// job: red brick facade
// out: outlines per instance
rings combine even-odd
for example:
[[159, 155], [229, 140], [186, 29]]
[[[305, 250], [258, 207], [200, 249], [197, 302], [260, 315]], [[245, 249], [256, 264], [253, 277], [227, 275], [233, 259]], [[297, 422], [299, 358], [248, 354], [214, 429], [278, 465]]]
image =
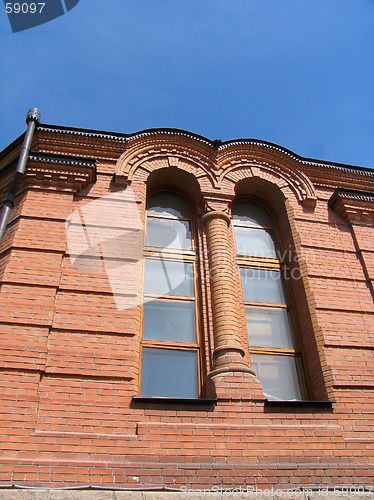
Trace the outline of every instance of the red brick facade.
[[[182, 131], [158, 130], [128, 136], [43, 125], [37, 129], [26, 170], [0, 251], [0, 391], [0, 484], [38, 486], [100, 485], [141, 488], [154, 486], [200, 488], [217, 486], [298, 487], [372, 484], [373, 433], [374, 229], [374, 171], [304, 159], [270, 143], [248, 140], [217, 143]], [[135, 193], [140, 219], [144, 225], [147, 193], [161, 186], [183, 192], [193, 206], [197, 250], [201, 398], [191, 401], [139, 398], [142, 304], [135, 301], [133, 307], [118, 308], [107, 273], [86, 271], [73, 265], [66, 239], [66, 220], [72, 212], [104, 197], [126, 217], [127, 207], [110, 199], [129, 186]], [[263, 201], [275, 217], [285, 264], [293, 277], [287, 285], [304, 363], [308, 401], [268, 402], [251, 366], [231, 217], [232, 202], [240, 196]], [[0, 155], [0, 194], [4, 199], [22, 143], [17, 140]], [[142, 263], [116, 275], [126, 301], [142, 294]], [[134, 239], [134, 254], [142, 252], [143, 239]], [[119, 269], [124, 259], [115, 253], [109, 257]]]

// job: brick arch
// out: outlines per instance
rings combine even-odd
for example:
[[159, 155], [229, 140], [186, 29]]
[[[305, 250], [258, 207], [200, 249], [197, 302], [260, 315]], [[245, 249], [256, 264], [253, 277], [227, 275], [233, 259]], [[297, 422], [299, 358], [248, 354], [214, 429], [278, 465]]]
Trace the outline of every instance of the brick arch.
[[212, 142], [200, 137], [181, 131], [155, 130], [141, 133], [127, 141], [127, 148], [117, 161], [115, 173], [116, 184], [127, 184], [135, 181], [146, 181], [151, 172], [164, 168], [176, 167], [193, 175], [197, 180], [202, 192], [218, 192], [225, 191], [233, 196], [236, 183], [243, 179], [256, 176], [265, 179], [279, 187], [286, 197], [293, 195], [298, 201], [311, 206], [315, 205], [316, 199], [315, 189], [312, 182], [300, 169], [301, 159], [281, 148], [271, 144], [252, 141], [237, 141], [223, 144], [217, 148]]
[[210, 145], [191, 137], [160, 133], [154, 135], [137, 138], [131, 140], [129, 146], [117, 161], [115, 173], [116, 183], [123, 184], [127, 184], [136, 181], [141, 181], [145, 182], [150, 174], [157, 170], [173, 167], [191, 174], [196, 178], [201, 190], [210, 190], [217, 185], [217, 177], [215, 173], [215, 161], [216, 151]]
[[200, 184], [192, 173], [174, 166], [170, 167], [162, 167], [151, 172], [147, 179], [147, 190], [148, 192], [153, 189], [162, 186], [173, 188], [176, 188], [182, 192], [186, 193], [193, 201], [197, 206], [201, 199], [201, 193]]
[[253, 176], [244, 178], [235, 183], [235, 199], [244, 196], [261, 200], [267, 204], [274, 211], [278, 213], [282, 213], [283, 216], [286, 215], [285, 211], [285, 201], [288, 195], [292, 194], [290, 188], [287, 193], [287, 189], [282, 189], [270, 178], [265, 178], [254, 174]]
[[220, 173], [218, 184], [224, 188], [234, 190], [237, 183], [245, 178], [256, 177], [266, 180], [273, 184], [278, 186], [287, 199], [292, 194], [296, 197], [297, 201], [309, 205], [314, 205], [316, 201], [316, 195], [314, 186], [310, 179], [298, 168], [297, 161], [289, 157], [281, 151], [271, 152], [267, 151], [262, 145], [250, 144], [244, 144], [239, 148], [232, 145], [220, 151], [217, 159]]

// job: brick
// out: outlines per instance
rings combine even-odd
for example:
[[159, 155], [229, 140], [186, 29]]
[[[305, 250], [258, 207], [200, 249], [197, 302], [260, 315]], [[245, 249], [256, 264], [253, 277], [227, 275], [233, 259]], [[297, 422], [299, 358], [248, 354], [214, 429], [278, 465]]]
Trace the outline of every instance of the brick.
[[[316, 500], [318, 488], [372, 484], [373, 443], [372, 355], [374, 323], [373, 294], [373, 231], [371, 202], [345, 198], [332, 208], [328, 205], [336, 188], [374, 192], [373, 177], [351, 169], [340, 170], [300, 160], [262, 143], [230, 143], [215, 149], [206, 141], [168, 131], [142, 134], [126, 140], [85, 133], [49, 132], [39, 128], [33, 148], [47, 154], [66, 155], [66, 168], [52, 161], [37, 173], [33, 162], [18, 197], [0, 250], [0, 486], [18, 485], [31, 490], [0, 488], [0, 499], [125, 499], [173, 500], [179, 498], [266, 498], [265, 490], [281, 500]], [[147, 193], [164, 185], [185, 194], [192, 206], [196, 254], [188, 257], [195, 261], [200, 350], [202, 395], [218, 398], [214, 404], [133, 400], [139, 393], [141, 371], [140, 356], [142, 332], [143, 243]], [[235, 236], [230, 214], [232, 202], [237, 196], [261, 199], [273, 214], [280, 248], [289, 276], [285, 283], [296, 340], [303, 359], [310, 400], [334, 400], [332, 408], [327, 405], [265, 404], [260, 382], [252, 375], [241, 284], [235, 253]], [[82, 214], [91, 206], [102, 207], [85, 228], [93, 238], [107, 234], [109, 243], [102, 248], [87, 241], [86, 252], [75, 261], [66, 240], [66, 217], [79, 208]], [[141, 227], [136, 235], [129, 231], [132, 221], [128, 204], [117, 201], [125, 188], [133, 190]], [[89, 186], [86, 167], [68, 164], [71, 156], [96, 159], [96, 177]], [[0, 161], [1, 193], [10, 179], [5, 168], [18, 151], [7, 151]], [[89, 486], [108, 488], [100, 490], [56, 489]], [[119, 307], [116, 294], [124, 296], [125, 307]], [[109, 207], [109, 221], [103, 211]]]

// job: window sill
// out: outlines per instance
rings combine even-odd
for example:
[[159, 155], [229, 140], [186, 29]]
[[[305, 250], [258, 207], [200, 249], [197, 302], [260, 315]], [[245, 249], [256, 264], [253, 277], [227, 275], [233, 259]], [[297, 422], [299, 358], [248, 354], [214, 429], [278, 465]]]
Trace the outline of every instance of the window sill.
[[172, 397], [136, 396], [132, 396], [132, 403], [141, 404], [173, 405], [199, 406], [209, 406], [217, 404], [217, 399], [201, 398], [182, 398]]
[[271, 400], [265, 399], [264, 406], [270, 410], [271, 409], [283, 408], [288, 409], [294, 409], [298, 408], [308, 410], [306, 409], [316, 410], [318, 409], [328, 411], [332, 411], [335, 401], [331, 400], [327, 401], [301, 400]]

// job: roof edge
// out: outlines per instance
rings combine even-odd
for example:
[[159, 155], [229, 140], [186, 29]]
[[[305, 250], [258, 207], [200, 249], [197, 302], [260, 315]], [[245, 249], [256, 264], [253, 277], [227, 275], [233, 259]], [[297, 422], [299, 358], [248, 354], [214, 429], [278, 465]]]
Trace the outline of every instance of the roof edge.
[[[90, 129], [62, 126], [47, 124], [39, 124], [37, 130], [58, 133], [80, 135], [90, 137], [118, 140], [125, 142], [132, 139], [143, 136], [161, 134], [161, 133], [181, 135], [197, 140], [206, 144], [219, 151], [231, 146], [243, 144], [249, 144], [261, 146], [281, 152], [288, 156], [305, 165], [315, 166], [329, 168], [346, 171], [358, 172], [369, 175], [374, 176], [374, 169], [372, 168], [353, 165], [305, 157], [299, 155], [291, 150], [272, 142], [253, 138], [248, 138], [234, 139], [225, 141], [217, 140], [212, 140], [201, 135], [181, 129], [175, 128], [151, 128], [128, 134]], [[22, 141], [24, 134], [23, 133], [2, 151], [0, 153], [0, 160], [4, 158], [10, 151]]]
[[25, 132], [24, 132], [19, 136], [11, 143], [3, 149], [0, 153], [0, 161], [11, 151], [22, 142], [25, 134]]

